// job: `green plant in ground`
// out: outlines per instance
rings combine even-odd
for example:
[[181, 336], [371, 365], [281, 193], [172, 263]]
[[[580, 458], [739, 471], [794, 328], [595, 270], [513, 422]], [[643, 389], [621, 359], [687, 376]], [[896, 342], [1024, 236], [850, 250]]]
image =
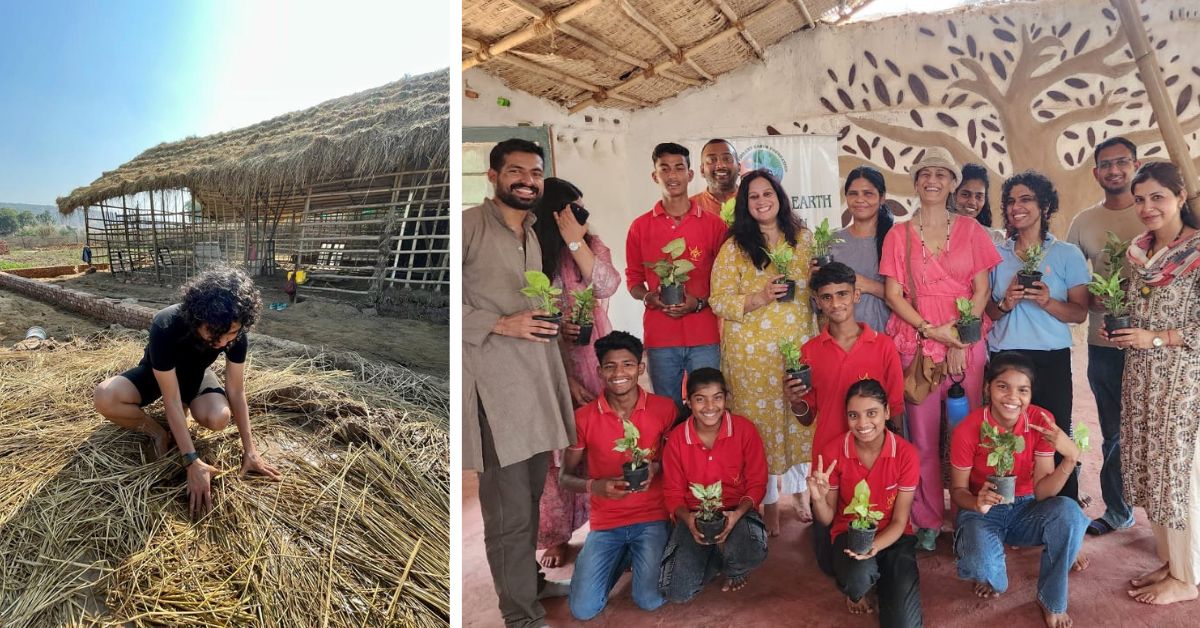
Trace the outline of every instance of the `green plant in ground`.
[[981, 320], [978, 316], [973, 313], [973, 304], [971, 300], [966, 298], [958, 298], [954, 301], [958, 312], [958, 323], [964, 325], [970, 324]]
[[562, 289], [552, 286], [550, 279], [543, 273], [539, 271], [525, 271], [526, 286], [520, 290], [521, 294], [536, 299], [539, 304], [540, 309], [544, 310], [552, 316], [562, 313], [558, 304]]
[[813, 253], [814, 257], [822, 257], [829, 254], [833, 244], [844, 242], [844, 240], [836, 237], [829, 225], [828, 218], [824, 218], [813, 234]]
[[736, 202], [736, 196], [734, 196], [722, 203], [720, 211], [720, 216], [728, 228], [733, 226]]
[[1097, 273], [1092, 274], [1093, 279], [1087, 285], [1088, 291], [1099, 298], [1104, 308], [1109, 315], [1114, 317], [1124, 315], [1128, 307], [1127, 294], [1122, 285], [1123, 280], [1119, 268], [1106, 278]]
[[1025, 441], [1023, 437], [1012, 432], [1001, 432], [988, 421], [983, 421], [980, 428], [981, 446], [989, 450], [987, 464], [993, 468], [996, 476], [1003, 477], [1011, 474], [1014, 464], [1014, 457], [1016, 453], [1021, 453], [1025, 447]]
[[763, 249], [776, 270], [776, 272], [783, 275], [782, 279], [791, 279], [790, 274], [790, 266], [794, 258], [794, 249], [783, 239], [774, 250]]
[[636, 426], [628, 420], [623, 420], [623, 426], [624, 432], [622, 437], [615, 440], [613, 451], [628, 454], [630, 458], [631, 468], [638, 468], [645, 465], [648, 458], [653, 453], [652, 449], [639, 447], [640, 432]]
[[852, 499], [842, 513], [851, 516], [850, 527], [861, 530], [867, 530], [877, 525], [883, 517], [883, 512], [871, 509], [870, 496], [870, 488], [864, 478], [855, 487]]
[[667, 243], [661, 250], [668, 257], [654, 262], [646, 262], [645, 265], [650, 267], [660, 279], [663, 286], [681, 285], [687, 282], [688, 273], [694, 269], [694, 264], [687, 260], [681, 259], [686, 247], [685, 239], [681, 237]]
[[711, 521], [717, 518], [723, 506], [722, 497], [722, 485], [719, 480], [708, 486], [699, 483], [693, 483], [689, 484], [690, 491], [700, 502], [697, 519], [705, 521]]
[[1020, 272], [1027, 274], [1034, 274], [1042, 272], [1040, 267], [1045, 256], [1045, 252], [1040, 243], [1036, 243], [1029, 246], [1025, 249]]
[[801, 369], [801, 359], [802, 355], [800, 347], [793, 341], [788, 338], [779, 342], [779, 350], [784, 360], [786, 369], [793, 371]]
[[578, 325], [588, 325], [593, 324], [594, 318], [595, 299], [593, 286], [590, 285], [585, 288], [580, 290], [571, 291], [571, 296], [573, 300], [570, 317], [571, 322]]

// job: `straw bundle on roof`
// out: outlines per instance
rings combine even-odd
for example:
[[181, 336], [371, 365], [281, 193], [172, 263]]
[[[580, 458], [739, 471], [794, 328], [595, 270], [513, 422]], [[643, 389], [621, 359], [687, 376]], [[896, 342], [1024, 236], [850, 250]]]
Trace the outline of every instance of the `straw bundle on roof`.
[[345, 372], [323, 369], [318, 358], [299, 359], [252, 352], [247, 384], [254, 433], [260, 449], [284, 474], [283, 482], [237, 478], [241, 449], [236, 429], [194, 434], [201, 457], [224, 471], [214, 483], [214, 511], [197, 524], [188, 519], [184, 473], [173, 457], [148, 463], [144, 437], [108, 424], [90, 408], [91, 390], [98, 381], [135, 363], [145, 343], [141, 337], [105, 336], [27, 351], [0, 350], [0, 552], [0, 615], [5, 625], [113, 624], [227, 626], [447, 625], [449, 616], [448, 441], [442, 409], [432, 411], [396, 393], [365, 383]]

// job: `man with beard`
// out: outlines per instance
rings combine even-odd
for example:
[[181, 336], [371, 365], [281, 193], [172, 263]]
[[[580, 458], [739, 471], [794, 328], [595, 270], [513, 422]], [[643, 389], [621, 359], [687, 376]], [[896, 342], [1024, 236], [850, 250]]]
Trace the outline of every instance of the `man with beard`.
[[[1102, 309], [1094, 295], [1090, 300], [1088, 347], [1088, 379], [1096, 401], [1103, 440], [1102, 449], [1103, 460], [1100, 476], [1102, 495], [1106, 507], [1104, 515], [1092, 521], [1086, 532], [1091, 535], [1100, 535], [1134, 525], [1132, 506], [1124, 501], [1120, 454], [1120, 424], [1122, 383], [1125, 355], [1122, 350], [1099, 334], [1103, 322]], [[1101, 142], [1095, 149], [1093, 175], [1104, 191], [1105, 200], [1077, 214], [1070, 226], [1067, 241], [1079, 247], [1090, 261], [1094, 272], [1106, 276], [1111, 272], [1104, 247], [1110, 231], [1126, 243], [1145, 229], [1135, 211], [1130, 185], [1133, 174], [1139, 166], [1136, 145], [1122, 137], [1114, 137]]]
[[[243, 443], [242, 476], [252, 471], [279, 481], [279, 472], [259, 456], [252, 438], [244, 382], [248, 345], [247, 332], [262, 311], [259, 292], [249, 277], [239, 270], [221, 269], [204, 272], [182, 287], [182, 302], [159, 311], [153, 319], [144, 356], [137, 366], [102, 382], [94, 391], [94, 406], [99, 413], [118, 426], [148, 434], [157, 456], [167, 454], [173, 439], [183, 453], [182, 462], [186, 468], [190, 511], [193, 516], [206, 514], [212, 508], [211, 479], [219, 471], [199, 458], [188, 430], [187, 412], [202, 426], [218, 432], [226, 428], [232, 415]], [[168, 430], [152, 419], [142, 409], [162, 396]], [[222, 352], [226, 355], [225, 388], [209, 367]]]
[[540, 498], [545, 484], [551, 451], [569, 446], [575, 439], [572, 403], [565, 371], [557, 346], [548, 339], [558, 332], [558, 325], [534, 318], [549, 313], [531, 307], [531, 300], [520, 293], [527, 271], [540, 271], [542, 259], [531, 210], [543, 193], [543, 150], [527, 140], [510, 139], [497, 144], [490, 153], [488, 177], [496, 196], [463, 213], [462, 283], [463, 315], [462, 344], [463, 358], [462, 421], [464, 469], [479, 472], [479, 498], [483, 518], [485, 548], [503, 620], [508, 628], [544, 625], [545, 612], [538, 599], [568, 594], [568, 584], [546, 581], [535, 558]]
[[690, 198], [704, 210], [720, 216], [722, 204], [735, 196], [740, 178], [740, 169], [736, 150], [730, 141], [722, 139], [711, 139], [702, 147], [701, 160], [701, 175], [707, 182], [707, 189]]

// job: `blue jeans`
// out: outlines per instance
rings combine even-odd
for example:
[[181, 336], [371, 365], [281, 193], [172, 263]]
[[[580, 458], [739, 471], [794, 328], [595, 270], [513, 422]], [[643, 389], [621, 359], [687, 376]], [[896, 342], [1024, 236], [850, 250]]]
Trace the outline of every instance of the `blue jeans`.
[[1097, 405], [1099, 422], [1103, 439], [1101, 450], [1103, 459], [1100, 475], [1102, 496], [1106, 509], [1102, 519], [1115, 529], [1131, 527], [1134, 523], [1133, 508], [1124, 500], [1122, 471], [1120, 456], [1120, 428], [1122, 383], [1125, 358], [1125, 352], [1119, 349], [1088, 344], [1088, 380]]
[[720, 368], [720, 354], [719, 343], [689, 347], [663, 347], [646, 349], [650, 379], [654, 393], [674, 400], [678, 409], [682, 412], [684, 406], [681, 393], [684, 375], [702, 367]]
[[987, 584], [1000, 594], [1008, 589], [1004, 546], [1043, 546], [1037, 588], [1039, 601], [1052, 613], [1065, 613], [1068, 605], [1068, 575], [1080, 548], [1089, 520], [1074, 500], [1059, 495], [1039, 502], [1030, 495], [1017, 498], [1014, 504], [993, 506], [986, 514], [965, 510], [958, 511], [955, 539], [958, 577]]
[[667, 602], [658, 589], [659, 570], [668, 535], [667, 521], [655, 521], [629, 525], [611, 529], [590, 531], [577, 559], [570, 587], [568, 602], [571, 613], [577, 619], [585, 621], [593, 618], [605, 608], [611, 590], [627, 566], [633, 565], [632, 596], [634, 601], [642, 610], [653, 611]]

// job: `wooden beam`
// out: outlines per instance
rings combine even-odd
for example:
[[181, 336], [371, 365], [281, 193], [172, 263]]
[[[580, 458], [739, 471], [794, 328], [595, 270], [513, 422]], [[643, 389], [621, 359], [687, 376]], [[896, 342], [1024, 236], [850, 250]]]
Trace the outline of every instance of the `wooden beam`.
[[741, 36], [745, 41], [754, 51], [757, 57], [761, 60], [765, 60], [765, 52], [745, 26], [743, 22], [739, 20], [737, 15], [727, 3], [725, 0], [712, 0], [713, 3], [724, 16], [731, 26], [737, 28]]
[[462, 38], [462, 46], [474, 52], [481, 50], [484, 46], [483, 43], [478, 40], [463, 35]]
[[463, 60], [462, 70], [467, 70], [535, 38], [554, 31], [559, 25], [571, 21], [605, 0], [579, 0], [579, 1], [556, 12], [538, 20], [522, 29], [510, 34], [491, 44], [480, 42], [480, 48], [470, 57]]
[[592, 97], [602, 99], [609, 97], [640, 107], [648, 105], [648, 103], [632, 97], [621, 94], [609, 94], [605, 89], [559, 71], [532, 62], [514, 55], [507, 55], [498, 60], [549, 77], [585, 91], [592, 92]]
[[627, 0], [618, 0], [618, 4], [623, 12], [642, 28], [653, 35], [667, 48], [671, 55], [680, 58], [701, 76], [710, 82], [714, 78], [702, 68], [692, 59], [682, 55], [681, 51], [660, 28], [634, 8]]
[[806, 21], [809, 28], [815, 27], [815, 21], [803, 0], [791, 0], [792, 3], [797, 9]]
[[[650, 62], [638, 59], [608, 44], [597, 37], [568, 24], [564, 24], [559, 27], [562, 32], [578, 40], [582, 43], [604, 54], [644, 70], [648, 69], [652, 66]], [[692, 86], [701, 86], [703, 82], [671, 73], [663, 73], [663, 77], [673, 81]]]

